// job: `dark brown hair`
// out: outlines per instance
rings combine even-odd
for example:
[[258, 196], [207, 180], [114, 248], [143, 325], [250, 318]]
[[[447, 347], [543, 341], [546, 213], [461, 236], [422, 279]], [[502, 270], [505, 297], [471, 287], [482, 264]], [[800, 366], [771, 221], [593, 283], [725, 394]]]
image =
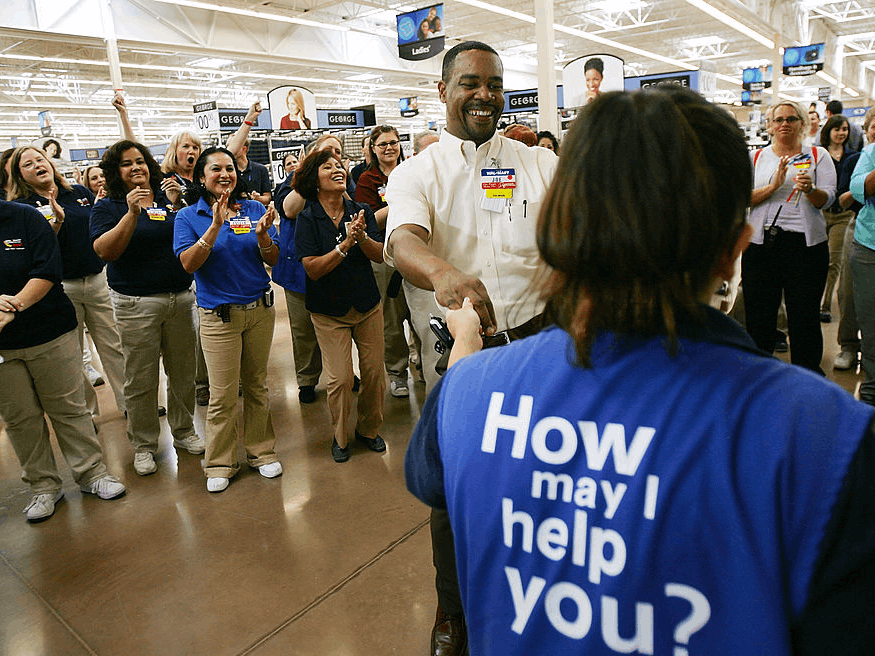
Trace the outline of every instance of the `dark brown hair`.
[[318, 183], [319, 167], [330, 159], [337, 159], [335, 155], [331, 150], [325, 149], [313, 150], [300, 161], [298, 166], [295, 171], [291, 186], [296, 191], [306, 200], [315, 201], [318, 196]]
[[403, 150], [401, 147], [399, 134], [396, 128], [388, 125], [381, 125], [373, 128], [368, 137], [368, 148], [370, 155], [370, 163], [368, 168], [375, 168], [379, 169], [379, 161], [377, 157], [375, 146], [375, 141], [381, 134], [394, 133], [396, 138], [399, 142], [398, 147], [399, 155], [396, 163], [400, 164], [404, 159]]
[[234, 166], [236, 177], [236, 184], [229, 196], [229, 206], [238, 203], [246, 189], [236, 158], [228, 149], [220, 146], [211, 146], [201, 152], [193, 168], [193, 184], [187, 188], [185, 199], [189, 205], [195, 205], [202, 197], [210, 206], [216, 200], [203, 184], [202, 180], [209, 156], [218, 153], [227, 155], [231, 160]]
[[[820, 145], [825, 148], [829, 148], [831, 137], [831, 131], [836, 128], [840, 128], [845, 124], [850, 125], [846, 117], [840, 114], [835, 114], [828, 119], [822, 128], [820, 134]], [[849, 129], [848, 136], [843, 145], [847, 146], [850, 135], [850, 126]]]
[[589, 367], [591, 347], [598, 334], [609, 331], [623, 336], [667, 336], [672, 351], [677, 345], [678, 325], [702, 317], [700, 301], [705, 295], [718, 262], [730, 252], [744, 225], [744, 212], [751, 195], [751, 169], [746, 143], [735, 119], [697, 94], [680, 88], [645, 92], [601, 94], [584, 109], [573, 124], [538, 221], [537, 242], [543, 258], [550, 268], [544, 292], [554, 320], [574, 338], [578, 364]]
[[124, 200], [129, 190], [122, 180], [120, 172], [120, 164], [123, 153], [131, 148], [135, 148], [142, 154], [149, 171], [149, 185], [155, 197], [159, 196], [161, 183], [163, 176], [159, 165], [146, 147], [139, 143], [128, 140], [121, 140], [109, 147], [102, 157], [100, 166], [103, 170], [106, 179], [105, 188], [108, 197], [117, 200]]

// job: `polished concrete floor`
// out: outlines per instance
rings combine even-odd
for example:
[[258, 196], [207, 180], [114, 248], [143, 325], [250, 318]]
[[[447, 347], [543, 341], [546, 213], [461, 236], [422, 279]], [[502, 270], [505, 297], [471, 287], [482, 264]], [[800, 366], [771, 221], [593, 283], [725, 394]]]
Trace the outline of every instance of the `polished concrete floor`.
[[[284, 304], [280, 300], [270, 366], [271, 402], [284, 474], [279, 479], [265, 480], [254, 471], [243, 471], [222, 494], [207, 493], [199, 457], [174, 450], [164, 421], [158, 473], [142, 478], [134, 473], [122, 415], [116, 411], [108, 386], [97, 388], [104, 415], [97, 421], [108, 467], [129, 486], [126, 497], [108, 502], [80, 493], [58, 453], [66, 495], [51, 520], [29, 525], [21, 513], [31, 496], [19, 478], [20, 468], [4, 432], [0, 435], [0, 653], [6, 656], [77, 655], [254, 655], [339, 656], [426, 655], [435, 602], [427, 509], [404, 490], [403, 455], [422, 402], [423, 385], [412, 385], [410, 399], [386, 398], [384, 436], [388, 445], [386, 454], [375, 454], [353, 444], [351, 461], [338, 465], [330, 458], [331, 427], [323, 388], [315, 404], [299, 405]], [[824, 324], [825, 343], [824, 368], [832, 378], [836, 323]], [[836, 372], [835, 380], [853, 393], [861, 378], [857, 372]], [[198, 408], [198, 423], [202, 427], [204, 408]]]

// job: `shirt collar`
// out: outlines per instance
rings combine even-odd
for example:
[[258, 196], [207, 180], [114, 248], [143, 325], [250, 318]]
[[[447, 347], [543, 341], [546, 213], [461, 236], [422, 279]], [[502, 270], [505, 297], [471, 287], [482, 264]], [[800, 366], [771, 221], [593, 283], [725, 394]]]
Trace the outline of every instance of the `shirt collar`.
[[498, 159], [501, 149], [501, 138], [497, 131], [492, 136], [489, 140], [477, 147], [473, 141], [461, 139], [444, 130], [440, 137], [440, 146], [454, 152], [458, 152], [468, 165], [473, 165], [481, 155], [487, 158]]

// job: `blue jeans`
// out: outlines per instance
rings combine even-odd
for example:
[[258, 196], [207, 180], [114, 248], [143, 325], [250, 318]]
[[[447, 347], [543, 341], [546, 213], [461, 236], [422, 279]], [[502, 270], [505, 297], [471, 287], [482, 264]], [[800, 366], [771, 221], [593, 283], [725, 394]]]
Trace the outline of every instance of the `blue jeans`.
[[849, 251], [855, 310], [862, 337], [861, 345], [862, 353], [862, 368], [865, 374], [865, 378], [860, 387], [860, 400], [875, 406], [875, 251], [864, 246], [854, 240]]

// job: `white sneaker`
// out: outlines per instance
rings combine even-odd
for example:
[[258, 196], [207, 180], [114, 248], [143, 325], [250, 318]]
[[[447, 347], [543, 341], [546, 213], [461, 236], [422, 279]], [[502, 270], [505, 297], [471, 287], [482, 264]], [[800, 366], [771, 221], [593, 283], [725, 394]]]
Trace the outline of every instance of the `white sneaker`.
[[192, 454], [201, 454], [205, 452], [205, 442], [203, 438], [197, 434], [193, 434], [182, 439], [174, 439], [173, 444], [175, 448], [183, 449]]
[[35, 494], [28, 505], [23, 511], [26, 515], [27, 521], [34, 523], [42, 521], [52, 516], [55, 510], [55, 505], [64, 496], [61, 490], [55, 493]]
[[81, 492], [97, 495], [100, 499], [109, 500], [122, 496], [126, 491], [125, 486], [116, 478], [107, 474], [86, 485], [80, 486]]
[[855, 366], [857, 362], [857, 354], [852, 352], [842, 351], [834, 358], [834, 369], [839, 370], [848, 370]]
[[148, 475], [157, 471], [157, 465], [155, 462], [153, 454], [146, 452], [135, 452], [133, 464], [136, 473], [142, 476]]
[[100, 372], [99, 372], [90, 364], [86, 364], [85, 367], [86, 374], [89, 380], [93, 387], [97, 387], [103, 385], [105, 382]]
[[229, 479], [222, 477], [211, 477], [207, 479], [207, 484], [206, 484], [208, 492], [220, 492], [224, 490], [228, 487], [229, 483]]
[[406, 382], [398, 380], [392, 380], [390, 383], [390, 392], [393, 397], [400, 398], [404, 398], [409, 397], [409, 390]]
[[278, 460], [277, 462], [269, 463], [258, 467], [258, 470], [261, 475], [266, 478], [274, 478], [282, 474], [282, 465]]

